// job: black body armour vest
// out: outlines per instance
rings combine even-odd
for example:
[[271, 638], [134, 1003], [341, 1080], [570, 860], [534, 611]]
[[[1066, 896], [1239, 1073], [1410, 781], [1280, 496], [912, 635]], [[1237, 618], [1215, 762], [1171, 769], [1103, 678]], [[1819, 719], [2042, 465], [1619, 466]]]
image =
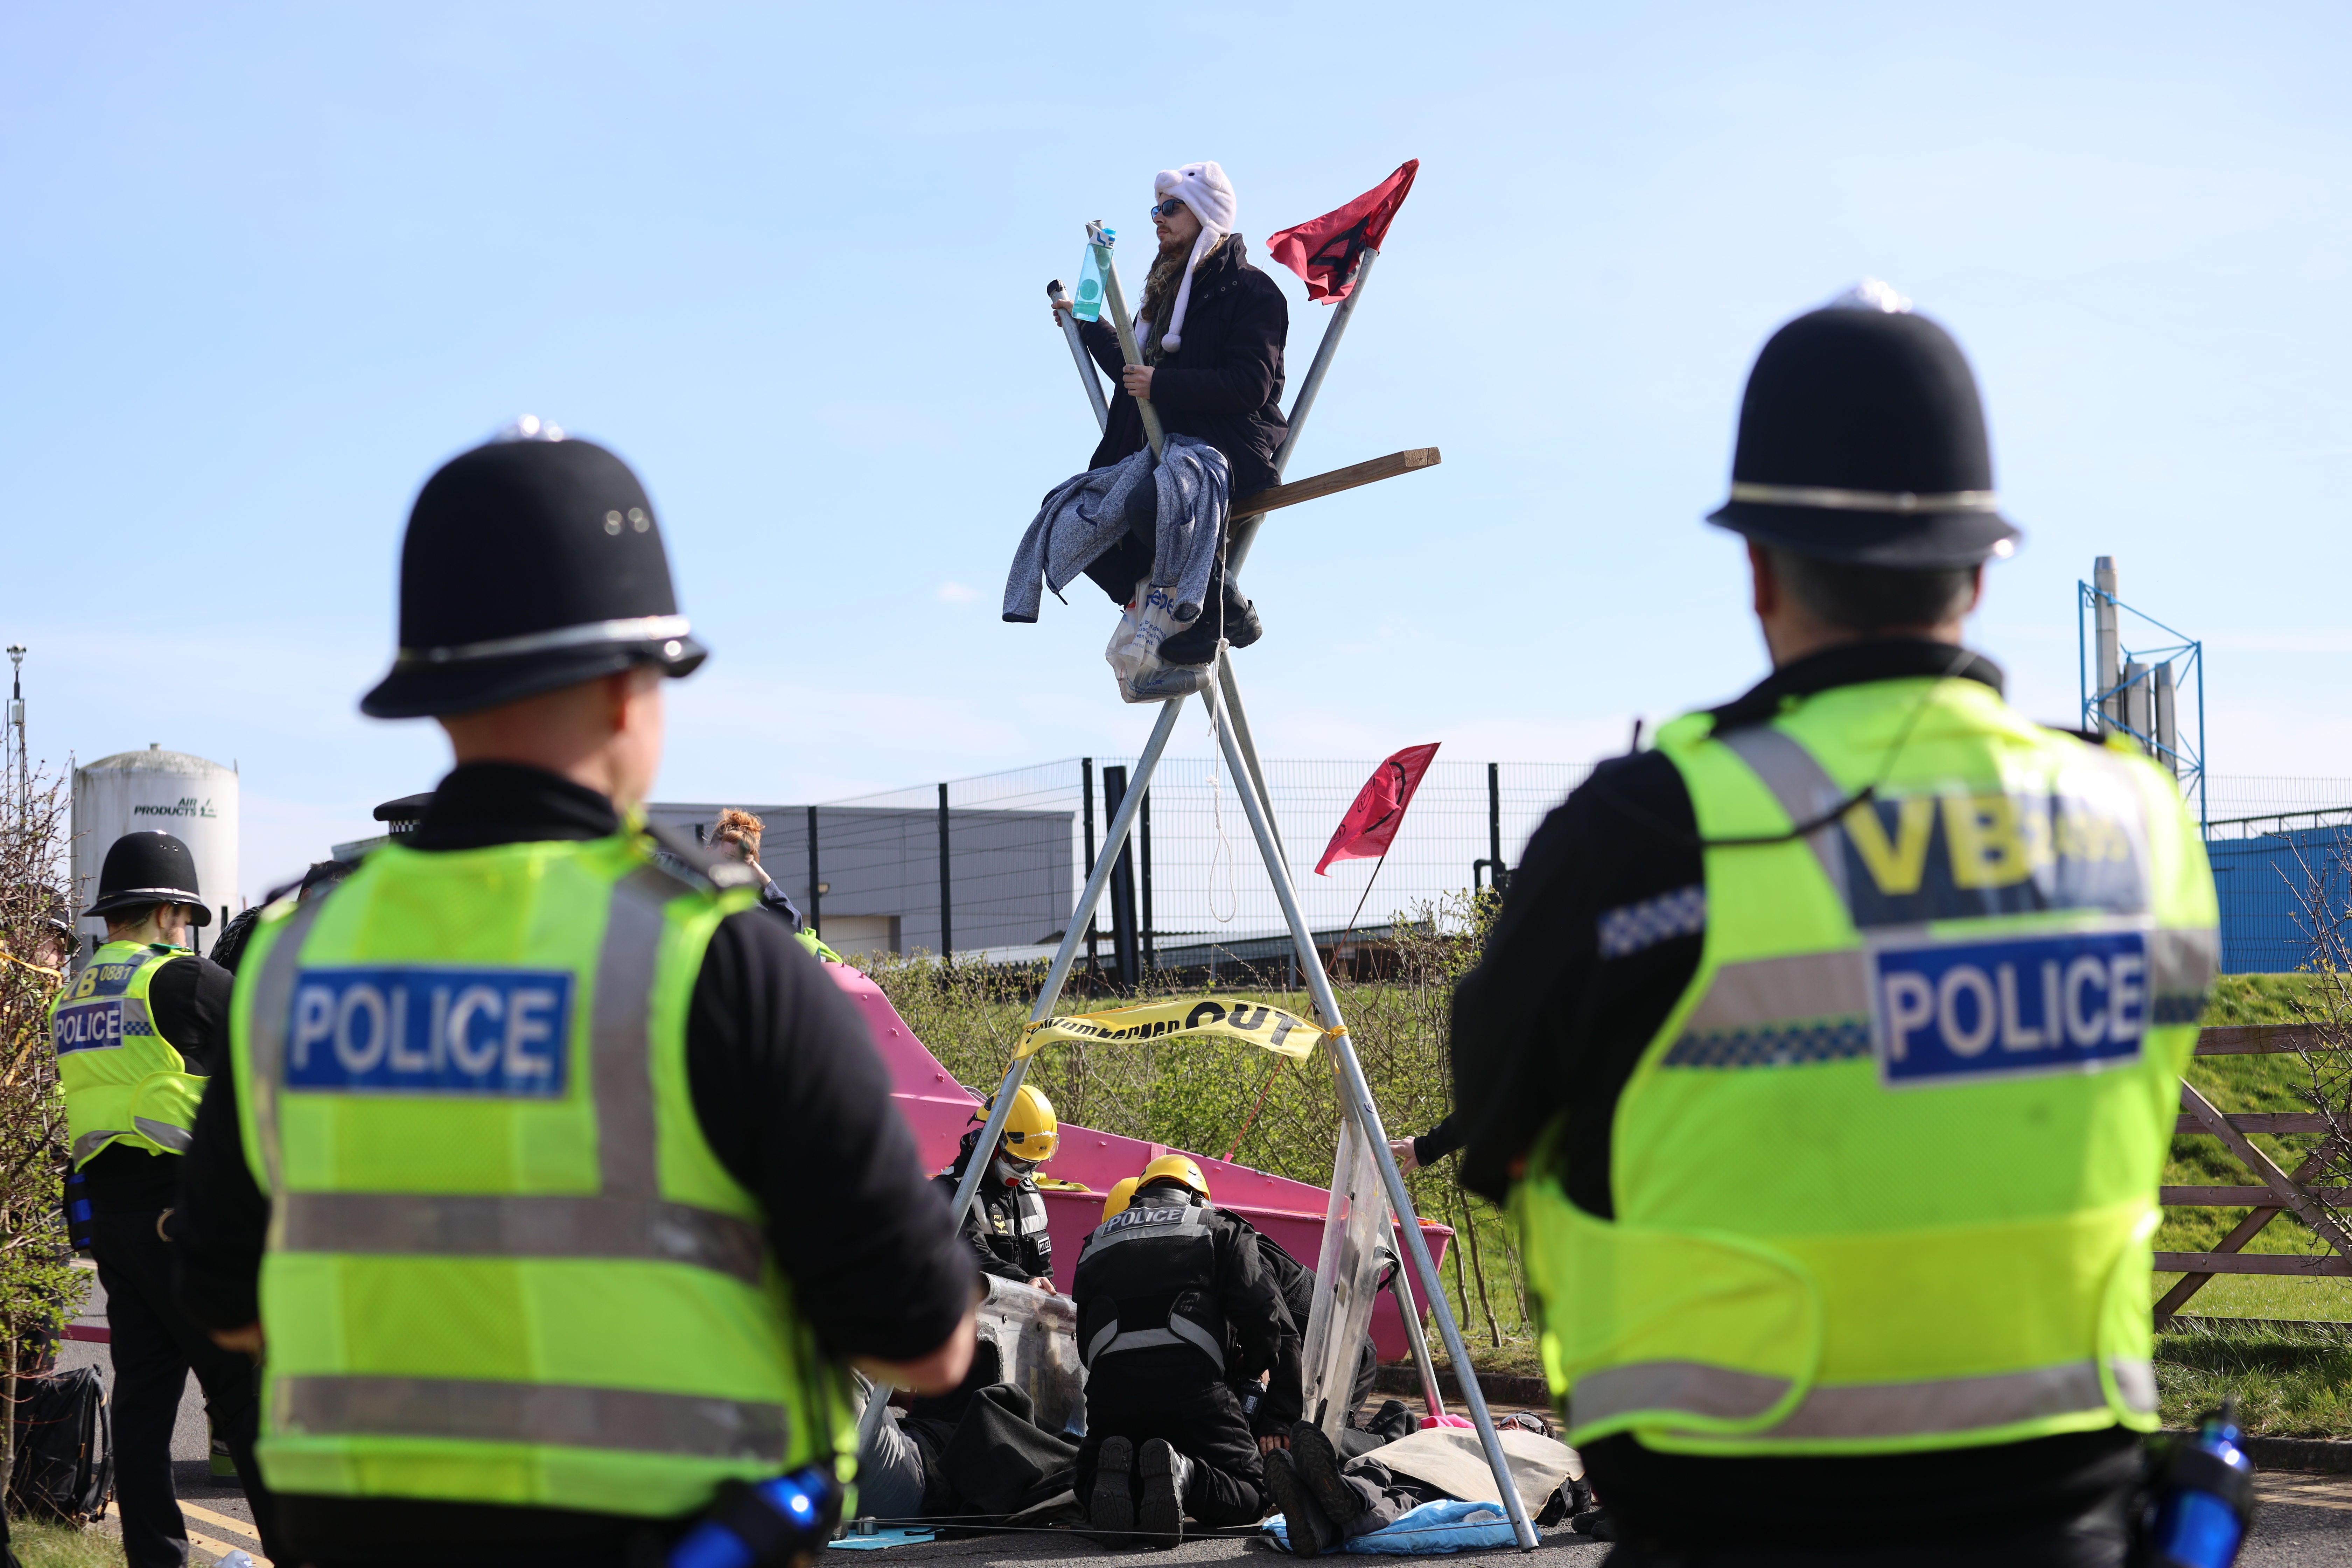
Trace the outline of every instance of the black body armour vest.
[[1082, 1359], [1090, 1369], [1104, 1356], [1137, 1350], [1187, 1344], [1205, 1354], [1220, 1373], [1224, 1366], [1225, 1323], [1217, 1302], [1217, 1257], [1212, 1209], [1198, 1204], [1180, 1207], [1132, 1205], [1092, 1232], [1079, 1258], [1072, 1289], [1079, 1312], [1078, 1335]]

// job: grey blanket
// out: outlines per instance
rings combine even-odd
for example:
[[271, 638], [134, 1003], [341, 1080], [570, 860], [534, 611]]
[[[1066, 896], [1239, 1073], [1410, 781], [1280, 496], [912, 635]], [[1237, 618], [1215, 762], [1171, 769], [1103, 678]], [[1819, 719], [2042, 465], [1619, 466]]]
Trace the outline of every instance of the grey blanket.
[[1110, 466], [1074, 476], [1049, 491], [1016, 550], [1004, 592], [1003, 618], [1012, 623], [1037, 620], [1043, 583], [1057, 593], [1121, 539], [1127, 531], [1127, 510], [1138, 486], [1156, 486], [1157, 516], [1151, 582], [1171, 590], [1176, 620], [1188, 623], [1199, 616], [1223, 530], [1230, 482], [1228, 459], [1213, 447], [1187, 436], [1168, 436], [1164, 459], [1155, 468], [1148, 447]]

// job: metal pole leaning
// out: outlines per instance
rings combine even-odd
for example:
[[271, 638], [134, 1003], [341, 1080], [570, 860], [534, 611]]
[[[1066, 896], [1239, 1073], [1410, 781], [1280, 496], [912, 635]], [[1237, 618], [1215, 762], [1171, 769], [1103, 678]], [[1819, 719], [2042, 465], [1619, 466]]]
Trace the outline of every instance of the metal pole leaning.
[[[1098, 219], [1087, 225], [1088, 237], [1095, 250], [1097, 263], [1104, 274], [1106, 300], [1120, 345], [1124, 363], [1132, 367], [1144, 363], [1125, 300], [1121, 283], [1112, 255], [1112, 248]], [[1155, 408], [1148, 398], [1137, 398], [1137, 403], [1147, 438], [1156, 460], [1164, 453], [1164, 435]]]
[[[1165, 700], [1138, 765], [1136, 779], [1108, 826], [1104, 844], [1060, 942], [1031, 1016], [1032, 1024], [1050, 1018], [1110, 874], [1143, 802], [1143, 786], [1149, 784], [1173, 731], [1184, 699], [1181, 696]], [[977, 1194], [980, 1179], [990, 1163], [1031, 1058], [1024, 1058], [1012, 1061], [993, 1098], [993, 1103], [951, 1202], [951, 1225], [960, 1228]], [[858, 1446], [863, 1452], [885, 1417], [888, 1397], [877, 1384], [859, 1421]]]
[[[1337, 308], [1324, 333], [1306, 377], [1286, 417], [1288, 431], [1271, 459], [1278, 479], [1282, 476], [1359, 301], [1379, 252], [1368, 247], [1360, 262], [1350, 291]], [[1263, 512], [1236, 521], [1228, 550], [1228, 573], [1239, 574], [1265, 518]]]
[[1047, 286], [1047, 292], [1085, 387], [1099, 429], [1107, 427], [1108, 406], [1096, 367], [1085, 346], [1073, 310], [1061, 309], [1067, 297], [1060, 279], [1053, 279]]
[[1254, 786], [1265, 808], [1269, 826], [1274, 835], [1276, 848], [1287, 867], [1286, 847], [1280, 839], [1278, 824], [1272, 808], [1271, 795], [1255, 744], [1239, 689], [1229, 647], [1221, 640], [1216, 658], [1218, 682], [1236, 732], [1247, 774], [1247, 782]]
[[[1461, 1334], [1444, 1295], [1442, 1281], [1420, 1229], [1418, 1219], [1350, 1040], [1328, 974], [1319, 963], [1304, 965], [1307, 983], [1339, 1067], [1345, 1105], [1373, 1154], [1406, 1247], [1461, 1383], [1461, 1392], [1520, 1546], [1532, 1551], [1539, 1542], [1517, 1491]], [[1312, 952], [1312, 941], [1288, 871], [1278, 857], [1263, 811], [1254, 794], [1244, 794], [1244, 807], [1295, 942], [1304, 953]], [[1239, 773], [1243, 765], [1232, 728], [1213, 688], [1205, 692], [1226, 762]]]

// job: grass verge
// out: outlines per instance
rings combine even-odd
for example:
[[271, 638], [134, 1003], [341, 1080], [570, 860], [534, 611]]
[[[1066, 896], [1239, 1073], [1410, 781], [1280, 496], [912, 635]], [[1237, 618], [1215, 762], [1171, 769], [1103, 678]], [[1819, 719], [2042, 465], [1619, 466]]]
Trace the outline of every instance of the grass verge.
[[119, 1568], [123, 1560], [121, 1541], [112, 1533], [17, 1518], [9, 1522], [11, 1546], [25, 1568]]
[[2231, 1392], [2239, 1395], [2241, 1424], [2249, 1434], [2273, 1436], [2338, 1438], [2352, 1436], [2352, 1331], [2225, 1323], [2179, 1330], [2158, 1335], [2155, 1360], [2165, 1426], [2188, 1427]]

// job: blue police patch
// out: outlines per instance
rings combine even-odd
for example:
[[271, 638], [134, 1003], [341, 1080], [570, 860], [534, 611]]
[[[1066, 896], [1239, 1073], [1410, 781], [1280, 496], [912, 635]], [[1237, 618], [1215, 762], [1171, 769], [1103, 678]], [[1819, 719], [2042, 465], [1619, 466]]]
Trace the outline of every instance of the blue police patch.
[[1876, 951], [1872, 953], [1872, 989], [1877, 1048], [1885, 1081], [1899, 1084], [2088, 1068], [2137, 1058], [2150, 1017], [2146, 935], [2141, 931], [2109, 931]]
[[565, 1093], [574, 977], [567, 972], [425, 968], [304, 969], [295, 985], [286, 1040], [284, 1080], [290, 1088], [521, 1098], [557, 1098]]
[[127, 1023], [125, 1002], [119, 997], [61, 1005], [53, 1018], [53, 1039], [56, 1054], [61, 1056], [80, 1050], [120, 1047], [125, 1038], [152, 1035], [143, 1008], [131, 1007]]

